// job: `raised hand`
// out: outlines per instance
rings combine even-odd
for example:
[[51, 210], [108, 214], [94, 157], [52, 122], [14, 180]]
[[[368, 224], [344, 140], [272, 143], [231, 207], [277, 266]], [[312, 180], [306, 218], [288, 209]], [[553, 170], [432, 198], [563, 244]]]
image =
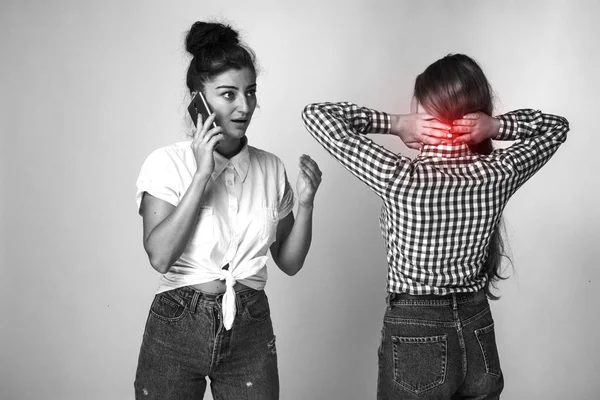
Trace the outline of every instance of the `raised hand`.
[[414, 149], [420, 149], [422, 144], [437, 145], [447, 141], [451, 141], [453, 136], [450, 132], [451, 126], [436, 120], [434, 116], [426, 113], [412, 113], [414, 114], [396, 115], [391, 115], [392, 128], [391, 130], [392, 134], [397, 134], [407, 147]]
[[500, 124], [499, 120], [481, 112], [468, 114], [457, 120], [453, 121], [451, 132], [454, 136], [453, 143], [468, 143], [477, 144], [487, 139], [496, 137], [499, 131]]
[[299, 164], [300, 170], [296, 186], [297, 193], [300, 206], [309, 207], [313, 207], [314, 198], [322, 179], [322, 174], [316, 162], [307, 155], [301, 155]]
[[199, 113], [198, 118], [197, 127], [195, 130], [191, 146], [197, 165], [197, 174], [209, 175], [213, 172], [215, 165], [213, 153], [220, 140], [223, 140], [222, 127], [211, 128], [211, 125], [215, 118], [216, 114], [212, 113], [205, 121], [202, 121], [202, 117]]

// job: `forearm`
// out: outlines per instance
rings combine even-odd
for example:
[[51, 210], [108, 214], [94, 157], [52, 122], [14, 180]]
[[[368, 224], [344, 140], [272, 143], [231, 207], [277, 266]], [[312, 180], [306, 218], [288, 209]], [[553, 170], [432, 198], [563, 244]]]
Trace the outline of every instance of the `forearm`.
[[151, 262], [152, 266], [158, 271], [162, 273], [168, 272], [173, 263], [179, 258], [185, 249], [196, 226], [201, 203], [205, 188], [209, 178], [202, 176], [194, 176], [192, 182], [177, 207], [152, 230], [145, 240], [144, 246]]
[[299, 205], [298, 212], [292, 230], [281, 245], [277, 259], [279, 268], [287, 274], [291, 276], [296, 274], [302, 267], [310, 247], [312, 239], [312, 230], [313, 206], [307, 206]]
[[320, 141], [329, 137], [339, 140], [346, 136], [353, 135], [378, 134], [389, 133], [390, 127], [390, 122], [388, 114], [347, 102], [333, 103], [326, 102], [324, 103], [315, 103], [307, 105], [303, 110], [302, 117], [307, 130]]
[[302, 115], [305, 126], [308, 131], [332, 156], [354, 175], [366, 184], [379, 195], [384, 192], [390, 178], [395, 173], [398, 160], [397, 155], [372, 141], [366, 134], [390, 133], [390, 119], [388, 114], [355, 105], [351, 103], [317, 103], [306, 106]]
[[566, 140], [566, 135], [569, 129], [569, 123], [564, 117], [543, 113], [539, 110], [527, 109], [520, 109], [496, 117], [499, 123], [498, 135], [492, 139], [497, 140], [515, 140], [530, 139], [538, 137], [542, 137], [550, 141], [561, 143]]

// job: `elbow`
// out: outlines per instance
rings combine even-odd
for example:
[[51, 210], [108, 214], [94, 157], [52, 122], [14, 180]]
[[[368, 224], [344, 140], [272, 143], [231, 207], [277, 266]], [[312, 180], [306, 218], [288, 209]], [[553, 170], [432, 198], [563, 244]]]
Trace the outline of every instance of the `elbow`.
[[146, 252], [149, 261], [152, 267], [158, 272], [163, 275], [167, 273], [177, 258], [174, 258], [172, 253], [168, 251], [162, 246], [158, 246], [147, 238], [144, 241], [144, 249]]
[[290, 269], [284, 270], [285, 274], [291, 277], [296, 275], [300, 270], [302, 268], [298, 268], [294, 269]]
[[559, 134], [555, 137], [560, 143], [564, 143], [567, 139], [567, 135], [570, 130], [569, 123], [567, 119], [563, 117], [559, 116], [556, 116], [556, 117], [558, 121], [556, 125], [552, 128]]
[[570, 129], [569, 123], [568, 119], [563, 116], [552, 114], [545, 114], [543, 119], [550, 119], [553, 123], [551, 124], [553, 129], [556, 130], [563, 132], [566, 134]]
[[305, 127], [308, 128], [309, 126], [309, 122], [311, 110], [311, 104], [310, 104], [306, 106], [305, 106], [302, 112], [302, 113], [301, 117]]
[[303, 266], [303, 262], [298, 263], [294, 262], [286, 261], [282, 260], [275, 256], [274, 255], [273, 260], [279, 269], [288, 276], [293, 276], [297, 274]]
[[281, 266], [281, 270], [287, 275], [291, 277], [291, 276], [295, 276], [302, 268], [303, 266], [303, 262], [299, 262], [301, 263], [288, 263], [287, 265], [283, 265]]
[[312, 103], [305, 106], [302, 112], [302, 116], [305, 117], [310, 115], [315, 108], [316, 104]]
[[173, 261], [163, 255], [158, 254], [148, 251], [147, 252], [148, 256], [151, 266], [158, 272], [162, 274], [166, 274], [170, 269], [173, 263]]
[[302, 118], [305, 123], [321, 109], [322, 104], [320, 103], [311, 103], [307, 105], [303, 108], [302, 114]]
[[566, 129], [567, 130], [569, 130], [569, 121], [563, 116], [557, 116], [560, 122]]
[[555, 126], [557, 126], [563, 131], [566, 133], [567, 132], [570, 130], [569, 122], [566, 118], [562, 116], [554, 115], [557, 121]]
[[566, 118], [562, 117], [562, 123], [564, 127], [565, 134], [570, 131], [570, 127], [569, 122]]

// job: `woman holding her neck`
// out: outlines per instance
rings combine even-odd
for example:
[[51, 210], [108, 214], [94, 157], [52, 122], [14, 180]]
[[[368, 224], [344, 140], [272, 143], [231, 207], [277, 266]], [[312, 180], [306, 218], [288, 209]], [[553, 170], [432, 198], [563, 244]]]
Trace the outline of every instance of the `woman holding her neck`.
[[[411, 115], [394, 115], [349, 103], [317, 103], [306, 106], [303, 115], [306, 128], [327, 151], [382, 199], [380, 226], [386, 243], [388, 264], [387, 299], [379, 356], [377, 399], [498, 399], [504, 384], [495, 340], [494, 325], [487, 298], [497, 299], [491, 289], [500, 277], [499, 268], [504, 253], [499, 228], [503, 209], [511, 196], [549, 160], [566, 138], [570, 126], [565, 118], [529, 109], [518, 110], [494, 117], [490, 85], [478, 64], [467, 55], [453, 54], [436, 61], [416, 78]], [[395, 134], [409, 147], [421, 150], [413, 160], [383, 148], [369, 139], [368, 134]], [[508, 148], [494, 150], [491, 139], [517, 141]]]
[[158, 290], [150, 310], [141, 347], [135, 383], [136, 399], [180, 399], [203, 398], [209, 376], [214, 399], [278, 399], [279, 389], [276, 349], [269, 307], [264, 290], [267, 278], [266, 262], [269, 249], [276, 265], [288, 275], [295, 275], [302, 267], [311, 242], [314, 197], [321, 181], [321, 171], [310, 157], [302, 155], [296, 189], [299, 204], [296, 219], [292, 212], [295, 198], [283, 164], [274, 154], [249, 146], [246, 132], [256, 106], [256, 72], [253, 52], [240, 42], [234, 30], [222, 24], [195, 22], [186, 37], [186, 48], [192, 55], [186, 81], [191, 94], [202, 93], [213, 113], [203, 122], [200, 116], [192, 139], [155, 150], [144, 162], [137, 183], [137, 201], [143, 221], [143, 242], [151, 265], [162, 274]]

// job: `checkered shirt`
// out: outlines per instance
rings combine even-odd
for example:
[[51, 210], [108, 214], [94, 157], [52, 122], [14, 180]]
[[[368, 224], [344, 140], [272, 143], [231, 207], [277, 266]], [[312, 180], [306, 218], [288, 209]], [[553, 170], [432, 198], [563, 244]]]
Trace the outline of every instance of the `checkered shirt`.
[[380, 219], [380, 227], [386, 244], [388, 267], [387, 292], [397, 293], [445, 295], [451, 293], [474, 292], [484, 287], [487, 279], [483, 267], [488, 254], [490, 240], [508, 200], [515, 191], [546, 163], [566, 139], [569, 126], [565, 118], [543, 113], [537, 110], [521, 109], [497, 117], [500, 121], [500, 130], [496, 140], [517, 140], [510, 147], [493, 151], [490, 155], [473, 154], [466, 144], [454, 145], [424, 146], [418, 156], [413, 159], [392, 152], [370, 140], [367, 134], [390, 134], [391, 120], [388, 114], [349, 103], [317, 103], [306, 106], [303, 112], [303, 120], [307, 129], [321, 145], [347, 169], [376, 193], [383, 201]]

